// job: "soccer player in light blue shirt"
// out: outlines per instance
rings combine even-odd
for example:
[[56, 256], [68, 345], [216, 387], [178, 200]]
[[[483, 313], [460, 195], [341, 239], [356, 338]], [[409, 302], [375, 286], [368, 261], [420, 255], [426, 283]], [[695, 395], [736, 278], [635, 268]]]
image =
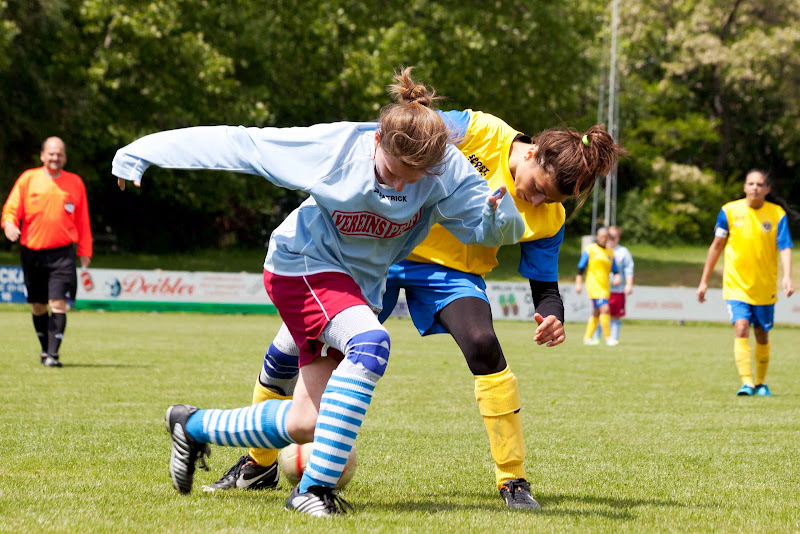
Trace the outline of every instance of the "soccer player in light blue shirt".
[[625, 305], [626, 301], [626, 296], [632, 293], [634, 281], [634, 260], [629, 250], [620, 244], [622, 229], [618, 226], [609, 226], [608, 242], [614, 253], [614, 260], [618, 268], [621, 277], [620, 284], [612, 284], [609, 302], [611, 339], [618, 343], [621, 326], [621, 318], [626, 315]]
[[433, 94], [427, 87], [412, 80], [409, 68], [397, 75], [393, 91], [399, 103], [384, 108], [379, 123], [339, 123], [300, 128], [199, 127], [151, 134], [119, 150], [112, 165], [122, 189], [126, 179], [138, 184], [149, 165], [180, 169], [216, 169], [260, 175], [277, 186], [306, 191], [311, 196], [272, 233], [264, 266], [265, 287], [297, 346], [300, 375], [293, 400], [274, 399], [236, 410], [202, 410], [184, 405], [170, 406], [166, 417], [173, 444], [170, 467], [174, 487], [185, 494], [191, 491], [195, 462], [208, 454], [208, 443], [278, 449], [292, 442], [314, 441], [314, 451], [301, 481], [290, 494], [286, 507], [317, 516], [341, 515], [348, 506], [333, 490], [352, 448], [376, 386], [388, 363], [390, 338], [373, 312], [380, 309], [388, 267], [406, 257], [437, 222], [466, 243], [496, 246], [518, 242], [524, 230], [524, 223], [505, 187], [492, 194], [486, 182], [455, 146], [443, 119], [429, 107]]

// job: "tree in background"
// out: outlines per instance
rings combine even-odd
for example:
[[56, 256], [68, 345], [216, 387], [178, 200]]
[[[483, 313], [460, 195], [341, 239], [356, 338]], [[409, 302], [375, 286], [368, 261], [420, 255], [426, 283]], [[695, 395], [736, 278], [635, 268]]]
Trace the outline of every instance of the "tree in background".
[[[272, 228], [301, 200], [299, 194], [262, 187], [253, 177], [195, 173], [153, 172], [148, 195], [120, 196], [108, 176], [115, 149], [148, 132], [199, 124], [242, 124], [252, 126], [289, 126], [341, 120], [370, 120], [377, 116], [394, 68], [416, 64], [418, 74], [448, 98], [441, 107], [482, 109], [507, 118], [519, 129], [532, 133], [563, 121], [580, 129], [595, 122], [600, 68], [609, 7], [596, 2], [409, 0], [354, 1], [156, 0], [0, 0], [0, 113], [6, 120], [0, 134], [0, 194], [7, 193], [21, 169], [36, 165], [40, 139], [57, 133], [70, 144], [70, 166], [85, 178], [92, 205], [93, 226], [97, 234], [112, 233], [130, 250], [166, 251], [213, 245], [263, 246]], [[674, 216], [683, 230], [678, 239], [705, 242], [714, 217], [703, 203], [719, 204], [748, 167], [767, 167], [774, 171], [777, 189], [786, 199], [800, 196], [800, 93], [800, 5], [794, 0], [684, 0], [621, 0], [621, 139], [633, 155], [619, 169], [621, 199], [618, 220], [629, 229], [628, 239], [654, 240]], [[588, 231], [589, 209], [582, 209], [567, 227], [573, 235]], [[639, 202], [660, 190], [686, 196], [674, 201]], [[189, 227], [185, 236], [159, 231], [164, 225]], [[643, 228], [640, 237], [629, 231], [636, 224]]]
[[[627, 146], [634, 155], [619, 189], [629, 191], [620, 211], [620, 219], [626, 228], [643, 227], [636, 239], [657, 241], [666, 238], [662, 231], [671, 231], [671, 241], [706, 242], [717, 212], [708, 208], [721, 203], [751, 167], [769, 168], [775, 176], [778, 190], [786, 199], [800, 195], [800, 132], [796, 127], [800, 118], [800, 4], [792, 0], [745, 1], [691, 0], [680, 2], [644, 0], [626, 0], [623, 22], [623, 60], [622, 129]], [[694, 175], [683, 192], [675, 185]], [[670, 198], [673, 194], [684, 195], [681, 199]]]

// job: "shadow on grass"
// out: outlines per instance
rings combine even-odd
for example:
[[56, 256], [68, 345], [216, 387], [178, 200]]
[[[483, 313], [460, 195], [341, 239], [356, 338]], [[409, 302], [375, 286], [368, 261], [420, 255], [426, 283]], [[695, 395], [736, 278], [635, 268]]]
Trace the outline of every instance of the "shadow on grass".
[[135, 364], [121, 364], [111, 363], [107, 364], [95, 363], [76, 363], [62, 362], [62, 369], [69, 368], [148, 368], [152, 367], [151, 365]]
[[[606, 517], [616, 519], [631, 519], [636, 516], [630, 511], [635, 508], [646, 507], [671, 508], [686, 508], [690, 505], [672, 500], [650, 499], [632, 499], [590, 496], [570, 495], [541, 496], [540, 501], [543, 507], [542, 513], [553, 515], [573, 515]], [[598, 506], [610, 507], [615, 510], [581, 510], [547, 509], [552, 505], [560, 505], [570, 503], [577, 503]]]
[[[671, 500], [649, 499], [633, 499], [571, 495], [535, 495], [543, 509], [534, 512], [512, 511], [518, 513], [532, 513], [539, 515], [596, 517], [624, 521], [636, 519], [635, 509], [642, 507], [673, 508], [685, 508], [690, 505]], [[393, 503], [351, 502], [358, 508], [366, 510], [376, 510], [381, 509], [405, 512], [445, 513], [478, 511], [495, 512], [511, 511], [505, 508], [501, 499], [493, 496], [489, 498], [479, 498], [474, 504], [449, 503], [432, 496], [431, 500], [415, 500]], [[461, 499], [474, 498], [474, 494], [467, 491], [451, 492], [447, 495]], [[587, 509], [579, 508], [555, 508], [556, 506], [569, 505], [571, 502], [578, 506], [588, 505]]]

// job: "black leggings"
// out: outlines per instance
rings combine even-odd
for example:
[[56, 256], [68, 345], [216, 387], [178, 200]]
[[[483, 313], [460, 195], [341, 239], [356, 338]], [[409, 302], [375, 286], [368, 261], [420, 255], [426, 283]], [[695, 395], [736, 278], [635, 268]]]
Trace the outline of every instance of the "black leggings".
[[507, 365], [498, 339], [494, 331], [490, 305], [482, 299], [474, 297], [466, 297], [455, 300], [439, 312], [438, 316], [441, 323], [454, 339], [463, 353], [471, 372], [475, 375], [484, 375], [497, 373], [505, 369]]

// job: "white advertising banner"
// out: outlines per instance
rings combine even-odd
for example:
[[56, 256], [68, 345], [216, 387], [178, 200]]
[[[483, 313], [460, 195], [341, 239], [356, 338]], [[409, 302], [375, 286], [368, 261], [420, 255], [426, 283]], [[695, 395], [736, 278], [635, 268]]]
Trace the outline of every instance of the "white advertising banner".
[[[708, 289], [706, 296], [706, 302], [701, 304], [697, 300], [695, 288], [650, 286], [634, 286], [634, 292], [626, 298], [626, 317], [630, 319], [728, 322], [729, 320], [721, 289]], [[495, 320], [533, 321], [535, 310], [528, 283], [519, 282], [487, 282], [487, 294]], [[591, 303], [585, 293], [576, 295], [573, 284], [560, 284], [559, 288], [565, 308], [565, 320], [570, 321], [587, 321], [592, 311]], [[775, 310], [775, 323], [800, 324], [800, 298], [779, 298]], [[407, 318], [408, 310], [402, 291], [393, 315]]]
[[[79, 288], [75, 308], [80, 309], [170, 311], [197, 311], [223, 313], [278, 313], [264, 290], [262, 274], [147, 270], [103, 269], [90, 268], [90, 281], [79, 271]], [[720, 288], [707, 291], [707, 302], [699, 304], [694, 288], [682, 288], [651, 286], [635, 286], [626, 303], [626, 317], [632, 319], [728, 322], [728, 316]], [[487, 291], [494, 320], [532, 321], [535, 310], [528, 283], [523, 282], [487, 282]], [[566, 321], [586, 321], [591, 313], [591, 303], [585, 294], [575, 294], [573, 284], [560, 284], [560, 290], [565, 308]], [[800, 298], [779, 298], [775, 310], [775, 323], [800, 324]], [[11, 286], [21, 286], [21, 273], [11, 272], [10, 267], [3, 280], [9, 297], [6, 301], [21, 301], [11, 298]], [[393, 316], [408, 317], [408, 308], [402, 290]]]
[[[633, 293], [626, 298], [626, 317], [632, 319], [674, 320], [679, 321], [729, 321], [729, 319], [721, 289], [708, 289], [706, 296], [706, 302], [701, 304], [697, 301], [696, 288], [649, 286], [635, 286]], [[528, 284], [511, 282], [487, 282], [487, 290], [494, 319], [523, 320], [532, 320], [535, 311]], [[565, 308], [565, 320], [570, 321], [586, 321], [592, 313], [591, 303], [585, 293], [579, 294], [575, 293], [573, 284], [559, 284], [560, 291]], [[775, 307], [775, 322], [780, 323], [800, 324], [800, 299], [780, 297]]]
[[145, 270], [101, 269], [89, 269], [90, 280], [79, 270], [79, 290], [75, 304], [75, 308], [124, 309], [135, 309], [207, 311], [254, 312], [275, 313], [275, 309], [265, 291], [262, 274]]

